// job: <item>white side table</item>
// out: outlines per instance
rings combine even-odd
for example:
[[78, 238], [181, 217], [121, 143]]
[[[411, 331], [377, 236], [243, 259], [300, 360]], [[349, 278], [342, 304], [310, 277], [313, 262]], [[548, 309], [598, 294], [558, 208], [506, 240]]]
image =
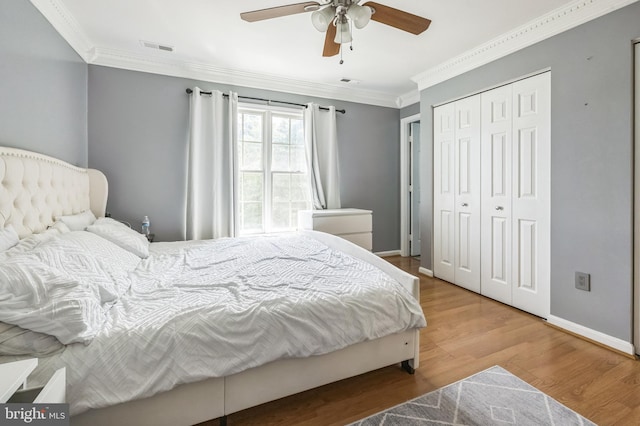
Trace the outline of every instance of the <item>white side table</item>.
[[66, 368], [61, 368], [55, 372], [51, 378], [44, 387], [38, 387], [29, 389], [27, 385], [27, 378], [33, 371], [37, 367], [38, 359], [34, 358], [4, 364], [0, 364], [0, 403], [12, 402], [37, 403], [64, 403], [66, 399]]

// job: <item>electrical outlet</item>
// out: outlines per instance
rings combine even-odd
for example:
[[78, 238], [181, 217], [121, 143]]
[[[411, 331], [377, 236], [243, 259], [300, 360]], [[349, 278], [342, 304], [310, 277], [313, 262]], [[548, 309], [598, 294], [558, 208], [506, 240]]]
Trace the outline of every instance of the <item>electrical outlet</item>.
[[590, 274], [581, 272], [576, 272], [575, 275], [575, 288], [580, 289], [578, 290], [590, 291]]

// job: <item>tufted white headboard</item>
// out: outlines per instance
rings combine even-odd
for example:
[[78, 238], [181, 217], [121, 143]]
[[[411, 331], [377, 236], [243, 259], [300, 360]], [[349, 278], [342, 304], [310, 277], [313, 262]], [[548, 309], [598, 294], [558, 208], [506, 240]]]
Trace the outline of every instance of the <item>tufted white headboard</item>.
[[108, 193], [108, 184], [105, 175], [97, 170], [80, 168], [55, 158], [33, 152], [0, 146], [0, 229], [10, 224], [15, 228], [21, 238], [33, 233], [41, 232], [54, 222], [56, 216], [74, 214], [90, 209], [96, 217], [104, 217]]

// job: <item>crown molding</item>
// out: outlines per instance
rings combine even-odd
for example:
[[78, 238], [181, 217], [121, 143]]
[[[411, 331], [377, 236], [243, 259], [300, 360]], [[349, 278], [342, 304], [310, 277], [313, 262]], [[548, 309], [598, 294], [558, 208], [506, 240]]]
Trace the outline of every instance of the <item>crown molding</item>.
[[416, 89], [406, 93], [398, 97], [396, 101], [396, 106], [399, 108], [403, 108], [414, 104], [420, 102], [420, 93], [418, 89]]
[[412, 77], [413, 81], [417, 83], [420, 91], [479, 67], [500, 58], [594, 19], [633, 3], [639, 0], [576, 0], [537, 18], [519, 27], [475, 48]]
[[89, 63], [93, 55], [93, 44], [84, 32], [76, 20], [63, 3], [59, 0], [30, 0], [33, 5], [40, 12], [86, 63]]
[[302, 95], [397, 108], [395, 95], [385, 93], [345, 87], [341, 85], [321, 84], [314, 82], [285, 78], [277, 76], [230, 69], [221, 68], [210, 64], [174, 60], [168, 57], [143, 55], [128, 51], [99, 47], [95, 47], [90, 64], [198, 80], [230, 85], [263, 89]]
[[61, 0], [29, 0], [80, 56], [86, 63], [124, 69], [225, 84], [277, 91], [308, 96], [324, 98], [396, 108], [398, 100], [397, 95], [336, 85], [311, 82], [217, 67], [210, 64], [184, 62], [161, 56], [140, 55], [134, 52], [118, 50], [96, 46], [86, 35], [76, 20]]
[[413, 77], [418, 86], [417, 90], [398, 96], [391, 94], [348, 87], [342, 85], [324, 84], [235, 70], [220, 68], [210, 64], [183, 62], [160, 56], [151, 56], [95, 46], [61, 0], [29, 0], [34, 5], [86, 63], [124, 69], [261, 89], [395, 108], [401, 108], [420, 101], [419, 91], [505, 56], [516, 51], [639, 0], [576, 0], [522, 26]]

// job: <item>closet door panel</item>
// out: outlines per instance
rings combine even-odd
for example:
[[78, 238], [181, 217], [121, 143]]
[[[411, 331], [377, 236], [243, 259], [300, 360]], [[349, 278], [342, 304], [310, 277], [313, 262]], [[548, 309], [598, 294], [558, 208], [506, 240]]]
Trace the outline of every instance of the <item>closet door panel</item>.
[[534, 77], [519, 81], [513, 84], [513, 150], [512, 154], [513, 172], [512, 222], [513, 248], [512, 264], [514, 281], [512, 305], [547, 319], [549, 314], [550, 270], [550, 98], [550, 73], [545, 73]]
[[473, 291], [480, 292], [480, 118], [480, 94], [454, 102], [455, 121], [454, 125], [455, 187], [455, 228], [454, 232], [455, 238], [454, 262], [455, 270], [454, 279], [456, 284]]
[[447, 281], [454, 282], [455, 245], [454, 236], [455, 213], [454, 209], [455, 197], [454, 160], [454, 104], [447, 104], [434, 109], [433, 121], [434, 125], [434, 220], [433, 228], [434, 236], [434, 260], [433, 271], [435, 276]]
[[481, 197], [482, 201], [481, 216], [481, 294], [511, 305], [512, 295], [512, 236], [511, 213], [512, 181], [512, 86], [508, 85], [483, 93], [481, 102], [482, 118], [481, 157], [482, 179]]

